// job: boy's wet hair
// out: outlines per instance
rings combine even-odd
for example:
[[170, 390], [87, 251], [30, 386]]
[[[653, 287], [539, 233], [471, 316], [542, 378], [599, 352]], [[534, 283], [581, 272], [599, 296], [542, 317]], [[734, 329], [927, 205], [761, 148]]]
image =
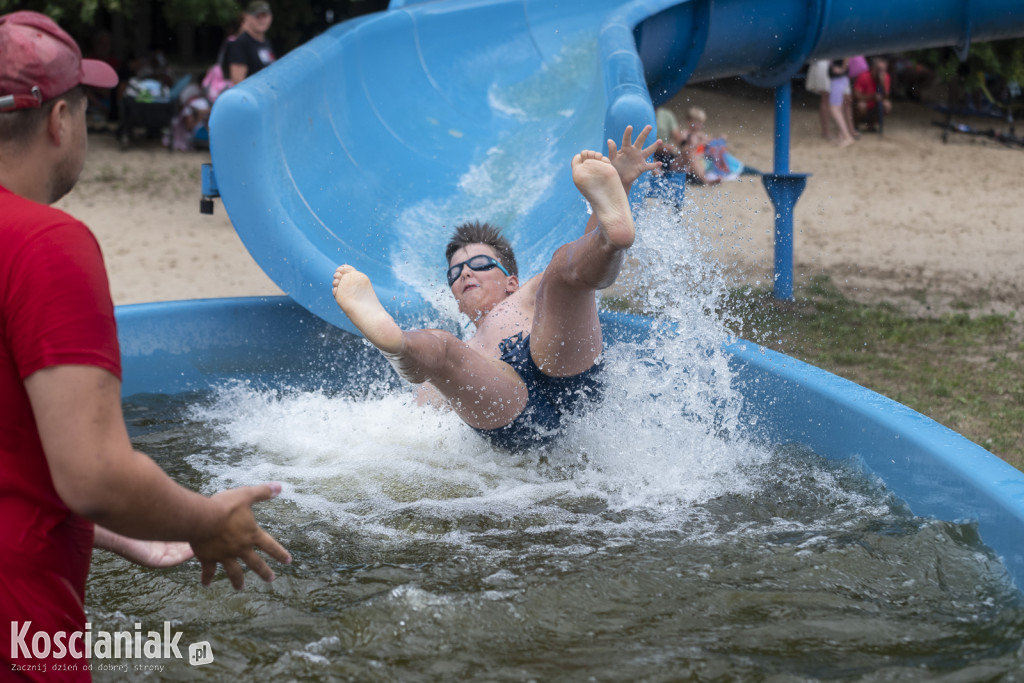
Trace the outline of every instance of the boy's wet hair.
[[513, 250], [509, 242], [501, 234], [501, 229], [488, 224], [476, 221], [458, 226], [446, 249], [446, 262], [450, 263], [453, 253], [472, 244], [484, 244], [491, 247], [496, 253], [498, 259], [511, 275], [518, 275], [518, 269]]

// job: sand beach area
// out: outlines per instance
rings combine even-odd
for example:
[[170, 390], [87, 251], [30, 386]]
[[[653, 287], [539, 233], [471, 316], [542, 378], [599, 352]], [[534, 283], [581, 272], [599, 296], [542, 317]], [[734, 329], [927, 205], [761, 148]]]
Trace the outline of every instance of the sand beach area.
[[[979, 138], [958, 135], [943, 143], [941, 129], [931, 124], [943, 117], [923, 104], [897, 100], [882, 137], [867, 133], [852, 147], [840, 149], [821, 138], [816, 97], [794, 85], [791, 171], [812, 174], [795, 210], [795, 273], [797, 284], [819, 274], [828, 274], [843, 293], [859, 302], [888, 301], [915, 315], [936, 315], [956, 309], [977, 313], [1009, 313], [1024, 310], [1024, 151]], [[207, 152], [170, 153], [156, 141], [139, 140], [123, 152], [112, 133], [92, 132], [88, 160], [77, 188], [56, 205], [89, 224], [103, 247], [115, 304], [186, 299], [281, 294], [277, 286], [262, 272], [243, 246], [218, 199], [213, 216], [199, 213], [200, 166], [210, 158]], [[749, 176], [720, 186], [691, 188], [688, 195], [717, 217], [702, 227], [713, 234], [717, 257], [729, 264], [735, 280], [767, 283], [771, 281], [773, 210], [759, 178]], [[773, 168], [773, 94], [735, 81], [685, 88], [669, 104], [680, 116], [692, 104], [706, 109], [708, 133], [727, 136], [731, 151], [746, 164], [766, 172]], [[1000, 121], [974, 120], [969, 123], [981, 127], [1000, 126]]]

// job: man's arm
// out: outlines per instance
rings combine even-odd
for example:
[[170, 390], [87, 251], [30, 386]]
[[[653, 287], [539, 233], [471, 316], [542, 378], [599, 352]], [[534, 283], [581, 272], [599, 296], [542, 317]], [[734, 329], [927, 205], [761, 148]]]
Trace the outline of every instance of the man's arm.
[[248, 66], [246, 45], [248, 42], [248, 37], [243, 28], [237, 38], [226, 43], [223, 61], [227, 67], [225, 70], [225, 77], [229, 79], [233, 85], [237, 85], [248, 76]]
[[185, 542], [147, 541], [130, 538], [113, 532], [101, 526], [95, 526], [94, 547], [113, 552], [130, 561], [145, 567], [154, 568], [164, 568], [178, 565], [194, 556], [191, 546]]
[[248, 67], [244, 64], [231, 63], [229, 66], [230, 71], [229, 78], [232, 82], [233, 85], [236, 85], [246, 78], [248, 74]]
[[236, 588], [241, 588], [245, 580], [239, 559], [268, 582], [275, 575], [255, 548], [282, 562], [290, 562], [289, 553], [257, 525], [250, 506], [273, 497], [280, 489], [278, 484], [230, 489], [208, 498], [179, 486], [149, 457], [132, 449], [121, 410], [120, 381], [107, 371], [94, 366], [66, 365], [44, 368], [24, 380], [56, 490], [69, 509], [119, 534], [143, 540], [189, 541], [202, 566], [202, 582], [209, 585], [220, 562]]

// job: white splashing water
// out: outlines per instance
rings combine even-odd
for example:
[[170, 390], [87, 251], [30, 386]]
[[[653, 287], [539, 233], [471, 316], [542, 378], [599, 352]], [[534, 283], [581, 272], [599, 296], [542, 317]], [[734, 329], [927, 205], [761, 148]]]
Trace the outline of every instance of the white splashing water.
[[[603, 356], [606, 386], [603, 400], [591, 411], [570, 422], [565, 437], [543, 451], [516, 455], [493, 449], [454, 415], [415, 405], [412, 391], [355, 399], [314, 392], [264, 392], [239, 384], [222, 389], [211, 406], [193, 408], [193, 417], [215, 429], [220, 441], [210, 452], [190, 457], [190, 463], [209, 476], [211, 489], [276, 480], [284, 483], [283, 499], [294, 502], [300, 515], [322, 518], [375, 537], [403, 543], [426, 537], [459, 545], [473, 544], [473, 534], [459, 530], [458, 519], [481, 514], [510, 532], [527, 528], [600, 530], [608, 537], [624, 530], [693, 527], [693, 534], [705, 534], [694, 521], [701, 516], [700, 505], [724, 495], [749, 495], [765, 484], [764, 466], [775, 457], [766, 449], [736, 438], [742, 397], [732, 385], [732, 375], [722, 345], [729, 335], [716, 310], [726, 290], [718, 266], [703, 256], [706, 246], [690, 227], [697, 216], [650, 199], [637, 212], [638, 239], [632, 250], [633, 285], [643, 308], [660, 310], [653, 336], [643, 343], [612, 343]], [[836, 494], [852, 506], [865, 504], [856, 493]]]

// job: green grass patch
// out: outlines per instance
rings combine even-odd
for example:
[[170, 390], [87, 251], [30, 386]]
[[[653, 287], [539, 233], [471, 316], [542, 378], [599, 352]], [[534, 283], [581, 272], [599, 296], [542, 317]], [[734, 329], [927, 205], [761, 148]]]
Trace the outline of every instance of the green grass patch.
[[1005, 315], [971, 315], [962, 310], [938, 318], [913, 318], [886, 304], [865, 305], [846, 298], [827, 277], [817, 277], [797, 290], [794, 302], [777, 302], [768, 289], [747, 289], [732, 291], [726, 304], [735, 334], [812, 364], [883, 394], [953, 429], [1019, 468], [1024, 469], [1024, 352], [1020, 321]]

